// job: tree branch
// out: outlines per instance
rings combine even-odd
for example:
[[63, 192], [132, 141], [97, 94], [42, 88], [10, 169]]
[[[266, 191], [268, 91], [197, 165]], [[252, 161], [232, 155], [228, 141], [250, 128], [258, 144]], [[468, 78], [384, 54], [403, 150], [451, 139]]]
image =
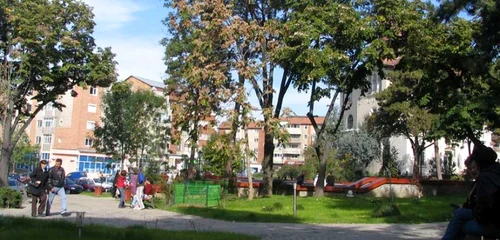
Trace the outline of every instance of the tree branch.
[[287, 75], [289, 75], [289, 69], [287, 68], [285, 68], [283, 74], [281, 82], [280, 89], [278, 95], [277, 104], [275, 110], [274, 117], [278, 118], [282, 107], [284, 96], [290, 84], [292, 77]]

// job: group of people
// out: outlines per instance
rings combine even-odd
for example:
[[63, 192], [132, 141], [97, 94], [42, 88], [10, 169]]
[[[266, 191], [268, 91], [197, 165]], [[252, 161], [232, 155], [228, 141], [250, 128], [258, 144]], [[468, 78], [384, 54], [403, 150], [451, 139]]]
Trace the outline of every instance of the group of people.
[[442, 239], [446, 240], [465, 239], [467, 235], [472, 235], [496, 238], [500, 238], [500, 163], [496, 162], [497, 156], [494, 150], [481, 144], [477, 144], [472, 153], [465, 163], [468, 172], [475, 180], [466, 201], [461, 205], [455, 208], [452, 220], [449, 223], [445, 233]]
[[112, 193], [116, 196], [119, 193], [120, 199], [118, 207], [123, 209], [125, 206], [125, 188], [130, 187], [133, 198], [132, 202], [131, 207], [136, 210], [141, 210], [145, 208], [143, 200], [151, 200], [152, 196], [153, 189], [150, 181], [146, 179], [142, 171], [138, 168], [134, 168], [130, 177], [130, 181], [127, 182], [127, 170], [122, 170], [117, 173], [113, 182], [115, 187], [118, 192]]
[[49, 168], [47, 160], [41, 160], [38, 167], [33, 170], [30, 175], [31, 182], [29, 183], [28, 190], [32, 197], [32, 204], [31, 213], [32, 217], [39, 217], [50, 216], [52, 203], [56, 195], [59, 196], [61, 203], [61, 210], [60, 214], [63, 216], [67, 216], [67, 201], [64, 186], [65, 176], [66, 176], [64, 168], [62, 168], [62, 159], [56, 159], [54, 167]]

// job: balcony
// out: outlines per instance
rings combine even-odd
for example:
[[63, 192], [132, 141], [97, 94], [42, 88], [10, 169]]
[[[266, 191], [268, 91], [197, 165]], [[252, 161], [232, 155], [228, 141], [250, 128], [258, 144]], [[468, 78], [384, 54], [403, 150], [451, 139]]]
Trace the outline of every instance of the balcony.
[[54, 132], [54, 128], [52, 127], [43, 127], [42, 130], [42, 134], [45, 135], [52, 135]]
[[287, 130], [289, 134], [296, 134], [301, 135], [302, 133], [302, 129], [300, 128], [286, 128], [286, 132]]

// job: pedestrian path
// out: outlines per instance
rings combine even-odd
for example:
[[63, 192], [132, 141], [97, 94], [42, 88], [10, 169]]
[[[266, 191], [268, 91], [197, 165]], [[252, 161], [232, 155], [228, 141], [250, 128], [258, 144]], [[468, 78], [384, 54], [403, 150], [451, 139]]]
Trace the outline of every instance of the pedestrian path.
[[[359, 239], [380, 240], [403, 239], [439, 239], [446, 227], [446, 223], [416, 224], [300, 224], [278, 223], [259, 223], [237, 222], [209, 219], [156, 209], [135, 210], [130, 208], [119, 209], [117, 200], [110, 198], [98, 198], [82, 195], [68, 195], [68, 209], [72, 215], [68, 217], [63, 217], [58, 214], [60, 204], [57, 197], [54, 201], [53, 208], [53, 215], [42, 219], [66, 219], [74, 221], [76, 217], [76, 212], [85, 212], [85, 222], [122, 227], [138, 225], [169, 230], [219, 231], [239, 233], [258, 236], [265, 240], [278, 239], [336, 239], [349, 240]], [[26, 204], [24, 209], [0, 209], [0, 215], [19, 216], [30, 217], [30, 204]]]

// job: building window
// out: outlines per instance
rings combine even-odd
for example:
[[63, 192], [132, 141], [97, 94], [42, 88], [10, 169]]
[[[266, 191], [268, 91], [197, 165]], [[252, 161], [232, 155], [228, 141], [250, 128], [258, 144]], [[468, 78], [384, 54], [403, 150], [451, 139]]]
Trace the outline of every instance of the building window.
[[50, 158], [50, 153], [42, 153], [41, 156], [41, 160], [49, 160]]
[[94, 130], [95, 128], [95, 121], [87, 121], [86, 125], [86, 129], [90, 130]]
[[54, 123], [53, 125], [53, 118], [46, 118], [48, 119], [44, 119], [44, 127], [49, 127], [47, 128], [53, 127]]
[[257, 143], [258, 143], [259, 139], [258, 138], [254, 138], [254, 142]]
[[304, 128], [307, 129], [308, 127], [309, 126], [305, 125]]
[[93, 140], [89, 138], [86, 138], [85, 141], [85, 146], [88, 147], [92, 147], [93, 143]]
[[41, 136], [36, 136], [35, 139], [35, 144], [41, 144], [41, 140], [42, 140]]
[[42, 127], [43, 125], [43, 121], [41, 120], [37, 120], [37, 127]]
[[307, 139], [308, 137], [308, 135], [306, 133], [304, 136], [304, 139]]
[[97, 88], [93, 87], [90, 87], [90, 95], [97, 96]]
[[52, 141], [52, 135], [44, 135], [44, 139], [43, 143], [46, 144], [50, 144]]
[[354, 122], [353, 120], [353, 116], [351, 115], [349, 115], [347, 121], [347, 129], [352, 129], [353, 127]]
[[95, 113], [97, 112], [97, 106], [94, 104], [88, 104], [88, 112]]

